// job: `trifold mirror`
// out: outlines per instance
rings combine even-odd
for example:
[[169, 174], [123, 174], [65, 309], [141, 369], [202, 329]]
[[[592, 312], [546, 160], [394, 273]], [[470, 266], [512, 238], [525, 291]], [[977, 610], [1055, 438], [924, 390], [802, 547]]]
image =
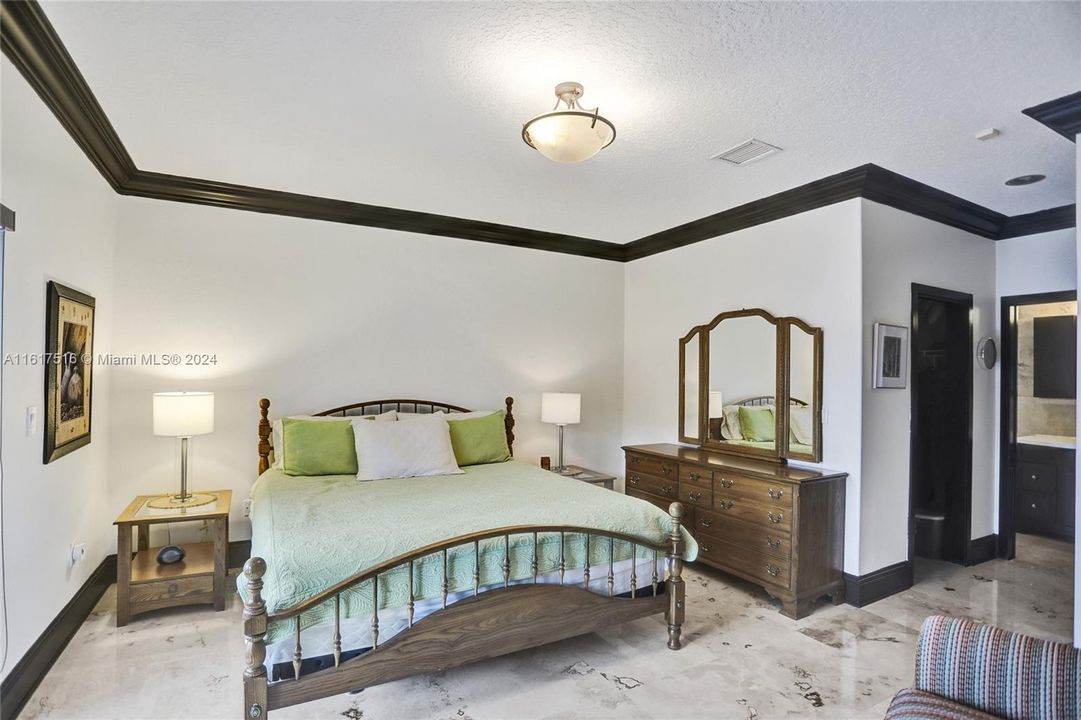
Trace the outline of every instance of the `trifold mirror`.
[[781, 461], [793, 459], [820, 462], [822, 455], [821, 419], [822, 391], [822, 330], [794, 317], [776, 317], [761, 308], [720, 313], [710, 323], [692, 328], [679, 342], [679, 441], [738, 455]]

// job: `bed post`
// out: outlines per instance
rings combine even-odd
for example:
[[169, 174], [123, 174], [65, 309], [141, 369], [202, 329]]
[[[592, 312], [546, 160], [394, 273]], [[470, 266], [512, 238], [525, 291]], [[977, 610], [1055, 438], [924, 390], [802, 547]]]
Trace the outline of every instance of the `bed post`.
[[268, 411], [270, 404], [269, 399], [264, 398], [259, 401], [260, 413], [260, 420], [258, 426], [258, 435], [259, 439], [258, 448], [259, 459], [258, 470], [258, 474], [260, 475], [269, 469], [269, 455], [271, 448], [269, 440], [271, 432], [271, 426], [268, 420]]
[[513, 430], [515, 423], [512, 407], [514, 402], [513, 397], [508, 396], [505, 399], [506, 412], [505, 417], [505, 429], [509, 451], [513, 457], [513, 444], [515, 436]]
[[266, 562], [260, 557], [251, 557], [244, 563], [243, 571], [247, 584], [249, 599], [244, 603], [243, 619], [246, 654], [246, 666], [243, 674], [244, 682], [244, 717], [248, 720], [257, 720], [268, 712], [267, 703], [268, 690], [265, 663], [266, 649], [264, 639], [267, 628], [266, 608], [261, 593], [263, 585], [262, 578], [266, 570]]
[[666, 615], [669, 637], [667, 645], [669, 649], [677, 650], [681, 648], [681, 628], [685, 614], [685, 585], [682, 577], [683, 559], [683, 539], [681, 533], [681, 527], [684, 509], [681, 503], [673, 502], [670, 506], [669, 511], [672, 521], [669, 539], [671, 546], [668, 556], [668, 565], [669, 575], [666, 581], [669, 606]]

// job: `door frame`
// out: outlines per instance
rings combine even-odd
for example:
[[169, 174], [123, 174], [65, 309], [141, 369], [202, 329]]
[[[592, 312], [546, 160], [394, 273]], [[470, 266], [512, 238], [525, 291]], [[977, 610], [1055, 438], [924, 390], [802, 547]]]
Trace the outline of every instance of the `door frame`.
[[915, 556], [915, 524], [913, 498], [917, 451], [918, 421], [917, 403], [919, 391], [916, 356], [917, 340], [919, 333], [918, 313], [920, 299], [928, 299], [962, 305], [968, 309], [967, 361], [964, 365], [966, 375], [965, 388], [966, 434], [964, 472], [965, 479], [962, 503], [965, 542], [962, 547], [962, 563], [967, 566], [972, 553], [971, 529], [973, 428], [974, 334], [972, 315], [974, 299], [972, 294], [912, 282], [911, 289], [911, 336], [909, 345], [910, 377], [910, 437], [908, 519], [908, 559], [911, 564]]
[[1017, 333], [1016, 308], [1020, 306], [1073, 301], [1077, 300], [1077, 290], [1065, 290], [1007, 296], [1003, 296], [1000, 301], [1000, 361], [999, 365], [1000, 383], [999, 440], [999, 486], [998, 529], [996, 547], [996, 557], [1003, 559], [1014, 559], [1016, 550], [1017, 502], [1017, 451], [1016, 440], [1017, 396]]

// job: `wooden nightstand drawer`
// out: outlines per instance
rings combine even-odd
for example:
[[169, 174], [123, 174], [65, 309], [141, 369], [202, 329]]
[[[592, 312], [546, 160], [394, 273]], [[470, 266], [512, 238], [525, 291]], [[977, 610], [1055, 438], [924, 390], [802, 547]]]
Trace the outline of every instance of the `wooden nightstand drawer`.
[[626, 478], [627, 490], [634, 489], [657, 496], [674, 500], [678, 499], [678, 486], [676, 480], [670, 480], [634, 471], [628, 471]]
[[130, 599], [134, 612], [139, 612], [178, 605], [201, 603], [214, 603], [214, 579], [212, 574], [207, 576], [186, 577], [142, 583], [131, 586]]

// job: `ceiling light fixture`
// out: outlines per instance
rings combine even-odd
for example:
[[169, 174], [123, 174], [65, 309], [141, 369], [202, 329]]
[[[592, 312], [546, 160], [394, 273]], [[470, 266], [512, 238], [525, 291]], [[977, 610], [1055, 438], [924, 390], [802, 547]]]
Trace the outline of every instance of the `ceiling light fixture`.
[[[555, 86], [556, 104], [552, 111], [537, 116], [523, 125], [522, 136], [524, 142], [550, 160], [562, 163], [577, 163], [591, 158], [614, 141], [616, 132], [613, 124], [599, 114], [599, 107], [588, 111], [577, 104], [585, 88], [578, 82], [565, 82]], [[566, 109], [560, 109], [560, 103], [565, 103]]]
[[1005, 181], [1005, 185], [1010, 186], [1022, 186], [1037, 183], [1045, 179], [1047, 177], [1042, 174], [1029, 174], [1015, 177]]

